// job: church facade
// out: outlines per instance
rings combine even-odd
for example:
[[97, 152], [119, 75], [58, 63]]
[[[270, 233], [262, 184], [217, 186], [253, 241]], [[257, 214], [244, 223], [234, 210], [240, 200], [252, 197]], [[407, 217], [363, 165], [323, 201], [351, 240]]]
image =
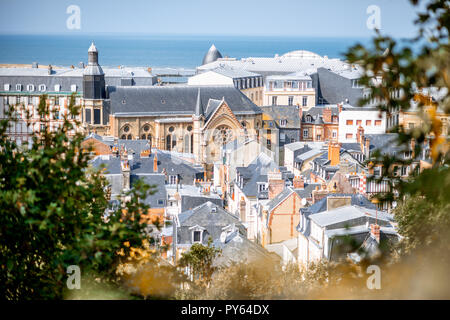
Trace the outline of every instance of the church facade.
[[110, 135], [122, 139], [147, 139], [153, 147], [158, 149], [193, 154], [197, 163], [204, 164], [206, 168], [216, 162], [221, 160], [221, 146], [233, 140], [246, 137], [259, 139], [259, 132], [262, 128], [262, 111], [258, 107], [236, 88], [232, 86], [155, 86], [151, 87], [112, 87], [109, 96], [111, 111], [109, 119]]

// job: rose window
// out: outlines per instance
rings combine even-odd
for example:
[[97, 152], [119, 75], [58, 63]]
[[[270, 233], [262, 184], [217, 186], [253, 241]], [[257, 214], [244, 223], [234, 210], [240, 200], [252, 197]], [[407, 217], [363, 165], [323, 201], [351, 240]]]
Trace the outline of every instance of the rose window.
[[227, 126], [220, 126], [214, 130], [214, 142], [217, 144], [225, 144], [232, 140], [233, 136], [233, 134], [232, 129]]

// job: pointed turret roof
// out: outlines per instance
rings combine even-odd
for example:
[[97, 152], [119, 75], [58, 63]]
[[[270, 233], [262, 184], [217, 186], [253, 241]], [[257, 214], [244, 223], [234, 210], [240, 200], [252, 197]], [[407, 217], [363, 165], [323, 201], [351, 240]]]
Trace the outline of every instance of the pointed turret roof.
[[202, 65], [204, 65], [215, 61], [220, 58], [222, 58], [222, 56], [221, 54], [215, 46], [214, 44], [213, 44], [205, 55], [203, 59]]
[[88, 50], [88, 52], [98, 52], [98, 51], [93, 41], [92, 41], [91, 45]]
[[200, 88], [198, 88], [197, 100], [196, 103], [195, 112], [195, 116], [200, 117], [200, 116], [204, 116], [204, 112], [203, 105], [201, 99], [201, 97]]

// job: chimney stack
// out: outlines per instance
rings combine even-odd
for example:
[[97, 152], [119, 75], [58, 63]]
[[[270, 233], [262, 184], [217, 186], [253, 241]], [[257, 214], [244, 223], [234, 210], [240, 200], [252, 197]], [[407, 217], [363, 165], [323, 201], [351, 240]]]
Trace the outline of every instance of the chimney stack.
[[274, 170], [273, 172], [269, 172], [267, 173], [268, 179], [268, 186], [269, 200], [273, 199], [274, 198], [280, 193], [284, 190], [285, 185], [285, 181], [283, 180], [282, 173], [278, 170]]
[[158, 161], [157, 154], [155, 151], [155, 154], [153, 162], [153, 171], [154, 173], [158, 173]]
[[379, 243], [380, 243], [380, 226], [377, 224], [371, 224], [370, 227], [370, 233], [373, 238]]
[[240, 199], [239, 205], [240, 219], [243, 223], [244, 222], [246, 221], [246, 204], [245, 200], [243, 196], [241, 196], [241, 201]]
[[293, 180], [293, 185], [294, 189], [304, 189], [304, 180], [302, 176], [295, 176]]
[[48, 67], [48, 75], [51, 75], [52, 73], [52, 67], [50, 64]]
[[359, 127], [358, 126], [356, 136], [357, 139], [357, 143], [361, 144], [362, 140], [363, 142], [364, 136], [364, 129], [360, 124]]
[[340, 145], [339, 143], [329, 142], [328, 149], [328, 160], [330, 160], [330, 165], [332, 166], [336, 166], [339, 164], [340, 160]]
[[341, 113], [343, 109], [343, 103], [342, 101], [339, 105], [338, 103], [338, 109], [339, 113]]
[[123, 189], [125, 190], [129, 190], [130, 188], [130, 166], [128, 160], [121, 160], [121, 169], [123, 177]]
[[331, 123], [332, 121], [332, 113], [331, 108], [327, 106], [327, 107], [324, 108], [322, 116], [323, 117], [323, 121], [326, 123]]

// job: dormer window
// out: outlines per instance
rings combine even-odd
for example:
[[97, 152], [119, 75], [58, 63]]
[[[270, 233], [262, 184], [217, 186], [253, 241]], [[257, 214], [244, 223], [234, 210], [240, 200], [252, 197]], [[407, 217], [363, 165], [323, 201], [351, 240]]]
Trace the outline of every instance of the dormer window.
[[16, 91], [22, 91], [22, 87], [23, 89], [22, 85], [23, 84], [16, 84]]
[[33, 84], [28, 84], [27, 87], [27, 91], [31, 92], [35, 90], [35, 88]]
[[307, 115], [306, 118], [306, 122], [312, 122], [312, 118], [311, 115]]
[[189, 228], [191, 231], [191, 242], [194, 243], [202, 243], [203, 239], [203, 234], [204, 230], [206, 229], [198, 225], [197, 225], [190, 228]]
[[10, 91], [11, 85], [9, 84], [4, 84], [4, 90], [6, 91]]
[[76, 92], [77, 91], [77, 87], [74, 83], [72, 86], [71, 84], [71, 92]]
[[61, 89], [61, 85], [58, 84], [54, 86], [54, 88], [55, 92], [59, 92]]
[[46, 85], [45, 84], [41, 84], [40, 86], [39, 84], [39, 91], [42, 92], [46, 91]]
[[285, 127], [287, 123], [287, 120], [280, 120], [280, 126]]
[[177, 182], [177, 175], [170, 175], [169, 178], [169, 184], [176, 184]]

